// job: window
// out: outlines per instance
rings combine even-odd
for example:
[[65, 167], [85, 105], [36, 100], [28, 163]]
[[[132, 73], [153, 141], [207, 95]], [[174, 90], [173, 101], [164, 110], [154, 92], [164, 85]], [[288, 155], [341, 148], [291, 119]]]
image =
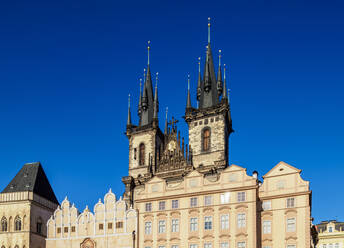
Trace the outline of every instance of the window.
[[164, 201], [160, 201], [159, 204], [159, 209], [160, 211], [165, 210], [166, 204], [166, 202]]
[[166, 221], [164, 220], [160, 220], [158, 224], [158, 232], [161, 233], [165, 233], [166, 231]]
[[220, 244], [220, 248], [229, 248], [229, 243], [227, 242], [221, 242]]
[[152, 203], [146, 203], [145, 206], [145, 211], [147, 212], [151, 212], [152, 210]]
[[246, 217], [245, 213], [241, 213], [237, 215], [237, 226], [238, 228], [242, 228], [246, 227]]
[[333, 233], [331, 232], [333, 232], [333, 227], [329, 227], [329, 232]]
[[237, 195], [237, 201], [240, 202], [244, 202], [246, 199], [246, 192], [238, 192]]
[[165, 248], [165, 246], [159, 246], [159, 248]]
[[221, 215], [220, 219], [221, 225], [221, 229], [229, 229], [229, 215], [227, 214], [223, 215]]
[[198, 204], [197, 197], [192, 197], [194, 198], [190, 198], [190, 207], [197, 207]]
[[197, 231], [198, 229], [198, 219], [196, 218], [190, 218], [190, 231]]
[[21, 231], [21, 221], [20, 217], [17, 216], [15, 219], [15, 231]]
[[103, 230], [104, 229], [104, 225], [103, 224], [99, 224], [99, 230]]
[[57, 231], [58, 234], [61, 233], [61, 228], [59, 227], [58, 226]]
[[109, 224], [108, 222], [108, 229], [112, 229], [113, 225], [111, 221]]
[[270, 234], [271, 232], [271, 221], [263, 221], [263, 234]]
[[176, 209], [179, 208], [179, 200], [172, 200], [172, 209]]
[[4, 216], [1, 220], [1, 230], [2, 232], [6, 232], [7, 230], [7, 220]]
[[179, 232], [179, 219], [172, 219], [172, 232]]
[[64, 227], [64, 233], [68, 233], [68, 227]]
[[271, 246], [263, 246], [263, 248], [271, 248]]
[[202, 145], [203, 151], [208, 151], [210, 148], [210, 130], [211, 129], [207, 128], [203, 130]]
[[335, 248], [339, 248], [339, 243], [336, 243], [335, 246]]
[[296, 223], [296, 219], [294, 218], [288, 218], [287, 221], [287, 232], [294, 232], [296, 228], [295, 227]]
[[271, 201], [264, 201], [262, 205], [263, 210], [271, 210]]
[[287, 248], [296, 248], [296, 245], [287, 245]]
[[212, 196], [205, 196], [204, 199], [204, 205], [206, 206], [210, 206], [212, 203]]
[[206, 216], [204, 220], [204, 229], [207, 230], [211, 230], [212, 228], [212, 217], [210, 216]]
[[295, 207], [295, 198], [287, 198], [287, 208], [290, 208]]
[[333, 244], [331, 244], [333, 243], [329, 244], [329, 248], [333, 248]]
[[323, 244], [322, 248], [326, 248], [326, 244]]
[[139, 165], [144, 165], [145, 163], [145, 146], [142, 142], [139, 146]]
[[204, 246], [204, 248], [212, 248], [212, 243], [205, 243]]
[[38, 234], [42, 234], [42, 220], [40, 219], [38, 219], [36, 225], [36, 231]]
[[123, 222], [122, 221], [118, 221], [117, 223], [116, 221], [116, 228], [118, 229], [123, 228]]
[[145, 233], [146, 235], [150, 235], [152, 232], [152, 222], [145, 222]]
[[244, 242], [238, 242], [237, 244], [237, 248], [246, 248], [246, 243]]
[[179, 248], [179, 246], [177, 245], [172, 245], [171, 248]]
[[76, 228], [75, 230], [75, 226], [72, 226], [71, 229], [72, 232], [75, 232]]
[[189, 248], [198, 248], [198, 245], [196, 244], [190, 244]]
[[224, 204], [229, 203], [230, 197], [230, 192], [225, 192], [227, 193], [222, 193], [220, 196], [221, 200], [220, 198], [221, 201], [221, 204]]

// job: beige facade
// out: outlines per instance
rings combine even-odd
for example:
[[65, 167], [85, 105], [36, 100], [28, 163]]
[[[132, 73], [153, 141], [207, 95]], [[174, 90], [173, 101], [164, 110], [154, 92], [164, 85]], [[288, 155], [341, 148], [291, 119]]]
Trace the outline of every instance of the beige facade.
[[60, 248], [64, 247], [73, 248], [113, 248], [111, 247], [126, 248], [133, 247], [137, 241], [136, 237], [137, 223], [137, 214], [136, 210], [128, 208], [127, 204], [122, 199], [116, 200], [116, 196], [110, 191], [104, 197], [103, 203], [99, 198], [99, 202], [95, 205], [92, 213], [87, 206], [81, 214], [76, 207], [70, 203], [67, 197], [62, 203], [60, 208], [59, 206], [47, 223], [48, 231], [47, 244], [46, 248]]
[[333, 220], [334, 221], [324, 221], [317, 225], [318, 235], [318, 243], [317, 247], [320, 248], [343, 248], [344, 246], [344, 223]]

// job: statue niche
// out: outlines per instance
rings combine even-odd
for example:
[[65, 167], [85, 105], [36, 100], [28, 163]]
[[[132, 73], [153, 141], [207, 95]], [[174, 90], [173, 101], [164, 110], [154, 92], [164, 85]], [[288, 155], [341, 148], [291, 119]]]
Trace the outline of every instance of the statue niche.
[[95, 243], [92, 239], [87, 238], [80, 244], [80, 248], [96, 248], [96, 244]]

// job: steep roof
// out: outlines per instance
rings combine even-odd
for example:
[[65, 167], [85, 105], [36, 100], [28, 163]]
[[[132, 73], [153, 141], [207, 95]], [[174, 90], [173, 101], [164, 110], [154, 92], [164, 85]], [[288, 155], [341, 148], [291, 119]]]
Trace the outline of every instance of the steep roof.
[[22, 168], [2, 192], [3, 193], [21, 192], [25, 191], [29, 191], [34, 193], [54, 203], [59, 204], [59, 203], [52, 188], [40, 162], [36, 162], [34, 163], [29, 163], [25, 164]]

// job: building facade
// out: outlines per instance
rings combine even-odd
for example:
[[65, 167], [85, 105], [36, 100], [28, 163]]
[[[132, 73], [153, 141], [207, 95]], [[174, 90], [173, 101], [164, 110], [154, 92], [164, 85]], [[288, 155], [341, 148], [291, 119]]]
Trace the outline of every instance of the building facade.
[[210, 24], [208, 24], [208, 42], [203, 74], [199, 63], [196, 100], [197, 107], [193, 106], [189, 85], [187, 93], [184, 121], [188, 124], [188, 145], [177, 129], [177, 119], [166, 120], [164, 132], [160, 129], [158, 116], [159, 106], [157, 83], [153, 92], [150, 63], [148, 62], [143, 88], [138, 99], [138, 111], [139, 121], [136, 126], [132, 123], [130, 106], [128, 112], [126, 132], [129, 142], [129, 175], [122, 178], [125, 187], [124, 200], [138, 211], [138, 231], [139, 247], [146, 248], [252, 248], [298, 248], [313, 247], [311, 236], [311, 193], [308, 181], [303, 180], [300, 175], [301, 171], [286, 163], [280, 162], [263, 177], [264, 181], [259, 181], [257, 171], [249, 176], [243, 167], [228, 164], [229, 136], [233, 132], [228, 87], [226, 80], [226, 73], [221, 64], [221, 51], [219, 51], [219, 62], [216, 75], [210, 40]]
[[30, 163], [24, 165], [8, 186], [4, 189], [0, 195], [0, 218], [1, 223], [0, 232], [0, 248], [43, 248], [46, 246], [45, 239], [47, 234], [46, 223], [58, 205], [58, 202], [44, 171], [40, 163]]
[[103, 203], [100, 198], [98, 202], [94, 207], [93, 213], [86, 207], [82, 213], [66, 198], [53, 214], [47, 223], [48, 232], [46, 248], [110, 248], [114, 247], [123, 248], [136, 247], [137, 214], [136, 210], [128, 207], [125, 201], [121, 199], [117, 200], [115, 195], [110, 190], [104, 197]]
[[318, 235], [318, 243], [317, 247], [320, 248], [343, 248], [344, 246], [344, 222], [339, 222], [335, 220], [330, 220], [332, 221], [323, 221], [319, 224], [315, 227], [317, 227]]

